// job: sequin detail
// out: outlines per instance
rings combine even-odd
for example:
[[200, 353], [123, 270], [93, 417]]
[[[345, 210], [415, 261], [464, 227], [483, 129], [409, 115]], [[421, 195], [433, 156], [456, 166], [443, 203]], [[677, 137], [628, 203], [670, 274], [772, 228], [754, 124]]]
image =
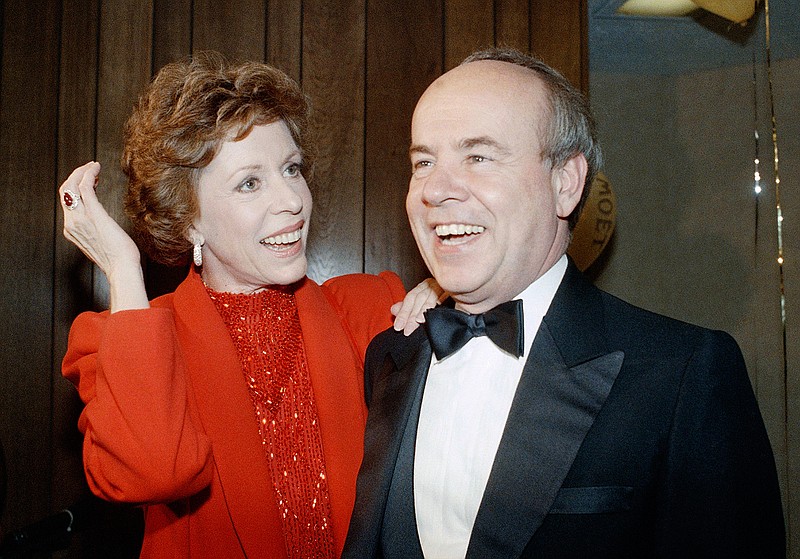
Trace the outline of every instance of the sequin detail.
[[288, 291], [270, 289], [253, 294], [219, 293], [207, 290], [229, 330], [240, 359], [258, 424], [282, 521], [287, 554], [290, 559], [335, 557], [332, 530], [330, 524], [330, 503], [319, 422], [304, 350], [300, 325], [294, 294]]

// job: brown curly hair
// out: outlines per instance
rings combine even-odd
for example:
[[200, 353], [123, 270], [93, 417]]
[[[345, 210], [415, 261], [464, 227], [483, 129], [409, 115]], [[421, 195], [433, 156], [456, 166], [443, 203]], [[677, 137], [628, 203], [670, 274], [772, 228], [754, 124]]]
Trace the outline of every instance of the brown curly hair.
[[161, 69], [141, 96], [125, 126], [122, 168], [128, 179], [125, 207], [140, 246], [151, 259], [166, 265], [186, 264], [192, 246], [187, 234], [199, 210], [195, 190], [201, 169], [211, 162], [223, 142], [245, 138], [253, 127], [282, 120], [287, 126], [304, 159], [304, 176], [310, 182], [313, 163], [313, 152], [308, 129], [310, 105], [297, 83], [280, 70], [267, 64], [255, 62], [234, 64], [217, 52], [202, 52], [186, 61], [168, 64]]

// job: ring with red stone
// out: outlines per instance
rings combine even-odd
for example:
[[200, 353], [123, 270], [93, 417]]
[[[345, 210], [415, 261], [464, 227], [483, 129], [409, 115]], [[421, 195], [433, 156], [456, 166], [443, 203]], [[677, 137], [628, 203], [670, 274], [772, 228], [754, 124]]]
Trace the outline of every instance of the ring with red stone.
[[64, 204], [67, 209], [72, 210], [76, 209], [79, 205], [81, 199], [79, 195], [70, 190], [65, 190], [63, 194], [63, 200]]

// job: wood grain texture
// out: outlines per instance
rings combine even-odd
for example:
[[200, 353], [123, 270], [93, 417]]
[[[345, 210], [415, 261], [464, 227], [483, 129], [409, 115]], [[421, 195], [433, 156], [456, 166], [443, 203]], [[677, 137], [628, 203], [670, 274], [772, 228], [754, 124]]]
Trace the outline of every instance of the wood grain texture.
[[309, 276], [321, 281], [344, 273], [363, 270], [364, 93], [364, 27], [365, 23], [364, 0], [354, 0], [344, 4], [336, 0], [306, 0], [303, 4], [303, 48], [302, 81], [304, 89], [310, 96], [314, 107], [312, 129], [319, 149], [312, 189], [314, 204], [309, 251]]
[[153, 34], [152, 71], [153, 76], [162, 67], [168, 63], [186, 58], [192, 51], [192, 25], [193, 21], [192, 14], [193, 0], [153, 0]]
[[223, 2], [215, 0], [193, 0], [193, 27], [192, 48], [193, 52], [200, 50], [215, 50], [221, 52], [231, 58], [239, 60], [264, 60], [265, 53], [266, 17], [266, 0], [227, 0]]
[[[56, 228], [54, 245], [55, 259], [53, 351], [53, 421], [54, 441], [53, 450], [54, 470], [52, 480], [53, 502], [54, 508], [67, 506], [88, 494], [88, 487], [74, 482], [83, 480], [81, 454], [82, 438], [77, 429], [77, 421], [82, 405], [74, 387], [61, 376], [61, 361], [66, 350], [68, 333], [72, 321], [77, 313], [92, 306], [92, 265], [75, 246], [63, 237], [63, 212], [56, 206], [55, 217]], [[99, 25], [99, 0], [76, 0], [64, 6], [61, 21], [60, 67], [58, 129], [57, 185], [63, 182], [75, 168], [95, 158], [98, 33]]]
[[[186, 59], [192, 53], [192, 8], [193, 4], [192, 0], [154, 0], [152, 68], [153, 77], [165, 64]], [[153, 298], [166, 293], [172, 292], [188, 273], [188, 266], [177, 267], [160, 265], [143, 255], [143, 264], [146, 289], [149, 297]]]
[[500, 46], [512, 47], [525, 52], [530, 49], [530, 11], [529, 0], [495, 0], [495, 45]]
[[448, 70], [456, 66], [468, 55], [475, 50], [490, 47], [495, 44], [495, 22], [494, 3], [483, 0], [445, 0], [444, 5], [444, 69]]
[[588, 54], [584, 37], [587, 35], [586, 24], [586, 8], [585, 0], [531, 0], [531, 38], [530, 43], [532, 52], [562, 73], [575, 86], [584, 91], [588, 91]]
[[442, 16], [427, 12], [425, 19], [416, 16], [427, 11], [428, 2], [417, 0], [399, 4], [390, 0], [374, 0], [369, 2], [367, 48], [366, 168], [365, 199], [365, 272], [376, 273], [387, 269], [398, 272], [408, 289], [429, 275], [410, 231], [405, 211], [405, 201], [410, 173], [408, 153], [411, 117], [416, 101], [425, 89], [442, 71]]
[[302, 42], [303, 20], [302, 0], [269, 0], [267, 16], [266, 55], [267, 62], [278, 67], [297, 81], [301, 80], [303, 46]]
[[[151, 0], [140, 0], [136, 2], [125, 0], [108, 0], [103, 2], [100, 15], [100, 28], [97, 103], [96, 159], [102, 166], [101, 176], [97, 191], [98, 197], [112, 216], [129, 229], [129, 224], [124, 214], [123, 205], [125, 186], [125, 179], [120, 167], [123, 128], [134, 104], [151, 77], [152, 55], [152, 22], [153, 6]], [[96, 271], [94, 281], [94, 301], [97, 308], [108, 308], [108, 281], [101, 272]]]
[[0, 353], [0, 433], [5, 450], [8, 483], [7, 502], [0, 526], [21, 526], [50, 512], [52, 467], [51, 400], [52, 396], [54, 248], [56, 198], [53, 187], [55, 180], [58, 65], [58, 4], [41, 5], [20, 0], [8, 0], [3, 3], [2, 64], [0, 68], [0, 186], [4, 203], [0, 205], [0, 314], [0, 337], [3, 349]]

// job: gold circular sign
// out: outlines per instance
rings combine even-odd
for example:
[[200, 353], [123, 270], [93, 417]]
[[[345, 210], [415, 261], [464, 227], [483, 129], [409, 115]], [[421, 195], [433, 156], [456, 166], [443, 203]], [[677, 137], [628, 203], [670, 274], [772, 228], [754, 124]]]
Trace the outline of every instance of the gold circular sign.
[[580, 270], [585, 270], [593, 263], [606, 247], [614, 231], [616, 219], [616, 199], [609, 180], [603, 173], [598, 173], [590, 186], [590, 191], [579, 220], [575, 227], [572, 240], [568, 252]]

